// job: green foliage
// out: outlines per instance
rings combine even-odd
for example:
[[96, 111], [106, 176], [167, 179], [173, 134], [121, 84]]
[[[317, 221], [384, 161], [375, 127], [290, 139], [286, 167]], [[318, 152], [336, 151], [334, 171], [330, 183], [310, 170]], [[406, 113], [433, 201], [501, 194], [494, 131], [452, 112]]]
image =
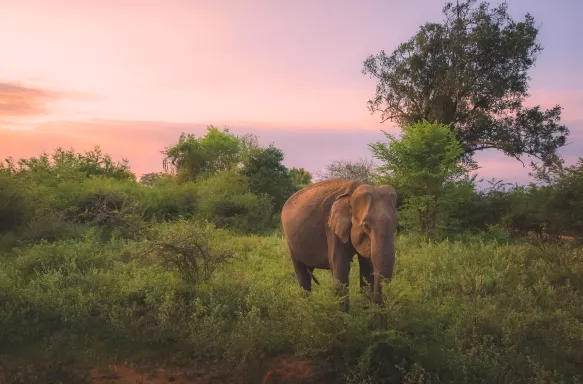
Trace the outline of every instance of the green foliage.
[[511, 204], [511, 208], [502, 218], [502, 224], [510, 230], [518, 234], [524, 235], [530, 232], [534, 232], [540, 240], [544, 240], [548, 237], [570, 236], [583, 241], [583, 207], [582, 203], [583, 195], [583, 159], [579, 159], [578, 163], [565, 168], [560, 162], [550, 167], [537, 169], [536, 177], [547, 184], [537, 185], [533, 183], [524, 187], [517, 187], [508, 194]]
[[258, 195], [267, 195], [272, 199], [275, 209], [280, 210], [284, 203], [295, 190], [295, 186], [287, 168], [282, 163], [284, 156], [282, 151], [272, 145], [265, 148], [254, 148], [249, 152], [241, 172], [247, 178], [251, 193]]
[[271, 225], [271, 218], [273, 214], [273, 204], [268, 196], [259, 196], [250, 192], [248, 179], [237, 169], [222, 172], [197, 184], [197, 192], [200, 197], [200, 210], [197, 217], [213, 222], [220, 228], [228, 228], [245, 233], [266, 231]]
[[557, 163], [547, 169], [537, 169], [536, 177], [540, 180], [544, 180], [548, 186], [540, 188], [550, 190], [548, 198], [542, 204], [545, 218], [553, 227], [545, 229], [549, 233], [573, 236], [583, 240], [583, 158], [579, 158], [577, 163], [567, 167], [564, 167], [562, 162]]
[[[533, 381], [576, 382], [583, 379], [578, 362], [583, 358], [583, 335], [580, 324], [583, 313], [583, 254], [580, 249], [556, 245], [501, 244], [474, 236], [463, 242], [424, 243], [411, 234], [397, 238], [398, 260], [394, 278], [384, 291], [386, 305], [381, 308], [369, 307], [358, 285], [358, 267], [350, 272], [351, 312], [338, 312], [329, 271], [315, 271], [320, 283], [307, 298], [298, 286], [283, 241], [278, 237], [238, 237], [195, 222], [181, 221], [153, 226], [150, 240], [128, 242], [112, 240], [105, 242], [90, 234], [81, 239], [21, 246], [0, 257], [0, 354], [25, 357], [28, 364], [41, 354], [52, 361], [94, 362], [97, 357], [127, 361], [137, 358], [162, 364], [216, 364], [243, 379], [246, 368], [270, 355], [288, 353], [328, 366], [352, 383], [425, 382], [524, 382]], [[194, 255], [196, 261], [211, 260], [211, 269], [205, 278], [188, 280], [178, 264], [189, 267], [182, 254]], [[39, 375], [30, 369], [18, 369], [13, 360], [5, 359], [8, 374]], [[378, 329], [374, 320], [381, 313], [388, 318], [388, 329]], [[157, 243], [175, 246], [180, 250], [156, 251]]]
[[140, 182], [145, 185], [152, 186], [160, 182], [168, 175], [162, 172], [152, 172], [142, 175], [140, 178]]
[[385, 136], [389, 139], [389, 143], [378, 142], [370, 145], [373, 156], [384, 163], [378, 168], [380, 182], [395, 186], [406, 199], [401, 211], [402, 224], [408, 228], [432, 235], [439, 226], [447, 225], [449, 213], [445, 206], [456, 206], [460, 201], [461, 184], [456, 186], [456, 182], [462, 182], [469, 171], [475, 169], [474, 165], [464, 165], [460, 163], [460, 155], [464, 152], [454, 133], [448, 125], [424, 121], [411, 125], [404, 126], [400, 140], [385, 132]]
[[29, 218], [26, 205], [27, 194], [26, 187], [20, 180], [17, 180], [9, 174], [4, 172], [0, 172], [0, 234], [9, 231], [25, 222]]
[[435, 196], [439, 194], [445, 183], [455, 181], [470, 170], [459, 163], [459, 155], [464, 152], [455, 135], [447, 125], [437, 123], [433, 124], [425, 121], [405, 126], [400, 140], [385, 132], [385, 136], [389, 139], [389, 143], [376, 142], [370, 146], [373, 156], [384, 163], [378, 170], [383, 178], [407, 194], [413, 196], [426, 195]]
[[75, 153], [73, 149], [66, 151], [59, 147], [49, 156], [46, 152], [37, 157], [32, 157], [28, 159], [21, 159], [16, 163], [10, 158], [6, 159], [6, 164], [0, 163], [0, 170], [5, 173], [28, 179], [33, 182], [45, 184], [49, 182], [58, 183], [64, 181], [101, 177], [110, 178], [118, 180], [135, 180], [135, 176], [131, 171], [127, 160], [125, 159], [120, 162], [114, 162], [108, 154], [103, 154], [99, 146], [96, 146], [93, 151], [88, 151], [83, 154], [79, 153]]
[[[178, 144], [165, 149], [164, 167], [168, 170], [170, 166], [176, 168], [177, 182], [194, 181], [201, 183], [201, 193], [206, 194], [205, 190], [209, 188], [214, 189], [212, 194], [207, 194], [207, 203], [202, 206], [202, 217], [212, 220], [220, 226], [244, 228], [255, 231], [271, 224], [271, 215], [266, 225], [265, 217], [272, 214], [273, 209], [279, 210], [296, 189], [288, 170], [282, 163], [283, 159], [283, 152], [271, 144], [266, 148], [259, 146], [256, 135], [248, 134], [238, 137], [229, 133], [227, 128], [222, 132], [211, 126], [204, 137], [198, 138], [191, 134], [181, 134]], [[232, 180], [232, 185], [222, 184], [228, 180]], [[237, 189], [234, 197], [229, 190]], [[156, 180], [152, 175], [145, 180], [151, 179]], [[263, 214], [258, 211], [263, 210]]]
[[494, 148], [514, 157], [527, 154], [541, 159], [548, 165], [557, 159], [557, 149], [565, 145], [569, 131], [566, 126], [559, 124], [561, 111], [560, 105], [544, 112], [539, 106], [525, 107], [522, 103], [528, 95], [528, 73], [542, 49], [537, 40], [538, 31], [533, 17], [527, 13], [523, 21], [514, 21], [507, 12], [506, 1], [491, 10], [487, 1], [467, 0], [455, 5], [449, 1], [442, 10], [446, 18], [443, 23], [425, 23], [413, 37], [400, 45], [388, 56], [383, 50], [375, 56], [369, 56], [364, 62], [363, 73], [377, 79], [376, 96], [367, 102], [371, 113], [381, 112], [382, 121], [392, 120], [403, 126], [425, 120], [449, 124], [455, 129], [467, 159], [471, 159], [475, 151]]
[[289, 168], [289, 174], [291, 178], [293, 183], [296, 187], [297, 191], [298, 190], [302, 189], [312, 183], [312, 177], [311, 173], [307, 171], [303, 168]]
[[[543, 233], [581, 235], [582, 161], [572, 167], [548, 167], [543, 170], [548, 185], [507, 188], [502, 182], [493, 182], [491, 188], [479, 192], [459, 158], [460, 147], [455, 135], [446, 125], [423, 123], [407, 127], [401, 139], [370, 146], [383, 160], [380, 182], [391, 182], [406, 200], [399, 210], [404, 217], [437, 201], [435, 216], [414, 216], [408, 222], [429, 217], [436, 232], [457, 237], [458, 241], [423, 241], [415, 232], [397, 236], [396, 275], [384, 289], [384, 306], [371, 306], [359, 286], [358, 268], [350, 269], [351, 312], [339, 312], [330, 271], [315, 271], [319, 283], [309, 296], [298, 286], [285, 243], [274, 224], [278, 214], [277, 207], [309, 174], [302, 170], [289, 170], [282, 165], [283, 153], [273, 146], [261, 148], [252, 134], [241, 137], [238, 151], [243, 167], [229, 166], [230, 160], [213, 162], [222, 165], [189, 181], [168, 173], [145, 175], [139, 184], [123, 165], [112, 163], [107, 155], [56, 155], [22, 160], [17, 165], [10, 159], [0, 166], [0, 366], [8, 382], [87, 382], [89, 375], [82, 367], [125, 361], [159, 365], [210, 366], [233, 376], [232, 382], [253, 382], [252, 375], [270, 355], [291, 354], [336, 372], [337, 379], [348, 383], [429, 382], [581, 382], [583, 295], [583, 251], [572, 242], [543, 242]], [[539, 232], [539, 242], [512, 239], [502, 229], [515, 233]], [[388, 327], [379, 327], [378, 315], [388, 318]], [[207, 145], [218, 152], [224, 147]]]
[[227, 128], [222, 131], [215, 127], [209, 125], [205, 136], [198, 138], [193, 134], [182, 133], [179, 138], [178, 143], [165, 149], [162, 153], [165, 156], [163, 164], [165, 170], [175, 169], [178, 178], [182, 181], [194, 181], [201, 177], [208, 177], [213, 175], [220, 171], [228, 170], [238, 164], [241, 160], [241, 153], [242, 145], [240, 139], [230, 133]]

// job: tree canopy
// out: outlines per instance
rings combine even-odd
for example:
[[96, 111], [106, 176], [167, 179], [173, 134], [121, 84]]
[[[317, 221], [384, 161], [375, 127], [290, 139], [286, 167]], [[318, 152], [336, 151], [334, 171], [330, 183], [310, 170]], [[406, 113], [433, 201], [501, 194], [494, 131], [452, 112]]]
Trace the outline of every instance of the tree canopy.
[[242, 147], [242, 141], [235, 135], [230, 133], [228, 129], [221, 131], [217, 128], [211, 125], [207, 129], [206, 135], [198, 138], [193, 134], [181, 133], [177, 144], [167, 147], [162, 151], [164, 158], [163, 164], [165, 171], [174, 168], [180, 180], [195, 180], [199, 177], [204, 176], [211, 176], [222, 170], [228, 170], [237, 164], [241, 161]]
[[437, 196], [445, 183], [449, 181], [454, 181], [476, 167], [473, 163], [470, 167], [459, 164], [459, 156], [463, 151], [453, 131], [446, 124], [434, 124], [425, 121], [412, 125], [403, 126], [403, 134], [399, 140], [390, 134], [384, 133], [390, 143], [377, 142], [370, 145], [373, 156], [384, 163], [377, 169], [383, 182], [389, 183], [408, 195], [416, 196], [421, 195]]
[[259, 195], [264, 194], [270, 196], [273, 200], [274, 205], [276, 209], [281, 209], [286, 200], [294, 191], [294, 185], [288, 169], [282, 163], [284, 156], [281, 150], [272, 145], [265, 148], [254, 148], [250, 150], [248, 154], [241, 173], [247, 178], [251, 192]]
[[365, 159], [360, 159], [354, 161], [338, 160], [334, 161], [326, 166], [323, 172], [318, 172], [317, 176], [322, 180], [337, 179], [352, 179], [371, 184], [374, 184], [375, 166], [371, 160]]
[[292, 180], [298, 189], [304, 188], [312, 182], [312, 174], [303, 168], [294, 168], [296, 167], [289, 169], [289, 173]]
[[402, 223], [425, 233], [432, 233], [436, 228], [439, 221], [448, 222], [447, 218], [442, 217], [448, 213], [446, 208], [458, 192], [455, 187], [462, 185], [464, 177], [468, 175], [469, 171], [476, 169], [475, 163], [465, 164], [461, 163], [460, 158], [463, 150], [455, 134], [448, 125], [424, 121], [404, 126], [402, 135], [399, 140], [386, 132], [389, 143], [377, 142], [369, 146], [374, 157], [380, 160], [383, 164], [377, 170], [380, 183], [393, 185], [399, 192], [400, 196], [406, 196], [406, 201], [402, 210]]
[[464, 151], [464, 157], [467, 161], [479, 150], [496, 149], [518, 159], [523, 155], [529, 155], [542, 160], [545, 166], [558, 160], [557, 150], [565, 144], [569, 129], [559, 123], [562, 108], [558, 105], [548, 110], [542, 110], [540, 106], [526, 107], [522, 104], [528, 96], [528, 73], [542, 49], [537, 40], [538, 31], [533, 17], [527, 13], [523, 21], [515, 21], [508, 15], [506, 2], [491, 9], [486, 1], [468, 0], [455, 5], [448, 2], [443, 9], [445, 20], [441, 23], [425, 23], [412, 38], [401, 44], [390, 54], [383, 52], [369, 56], [364, 62], [363, 73], [377, 79], [376, 95], [367, 102], [371, 113], [380, 112], [382, 121], [392, 120], [402, 127], [423, 120], [448, 124], [455, 129]]

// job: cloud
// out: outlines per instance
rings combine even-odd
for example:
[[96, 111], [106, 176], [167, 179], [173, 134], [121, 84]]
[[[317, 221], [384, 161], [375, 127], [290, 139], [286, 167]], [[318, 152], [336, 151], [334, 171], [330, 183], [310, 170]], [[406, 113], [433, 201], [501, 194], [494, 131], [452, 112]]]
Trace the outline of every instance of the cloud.
[[47, 113], [47, 103], [60, 99], [61, 95], [55, 92], [49, 91], [44, 89], [28, 87], [15, 83], [0, 82], [0, 116], [5, 117], [16, 117], [40, 115]]

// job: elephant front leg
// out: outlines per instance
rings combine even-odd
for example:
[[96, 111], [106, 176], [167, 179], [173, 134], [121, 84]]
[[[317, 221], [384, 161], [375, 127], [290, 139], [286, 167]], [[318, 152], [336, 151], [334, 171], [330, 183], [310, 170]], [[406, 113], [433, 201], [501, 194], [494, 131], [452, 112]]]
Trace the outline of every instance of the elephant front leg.
[[349, 308], [349, 300], [348, 296], [349, 292], [349, 284], [350, 264], [352, 257], [355, 253], [351, 245], [342, 243], [340, 240], [331, 230], [327, 232], [328, 258], [330, 267], [332, 274], [335, 292], [337, 296], [340, 296], [340, 309], [345, 312], [348, 312]]
[[340, 297], [340, 309], [345, 312], [348, 312], [349, 308], [349, 285], [350, 263], [349, 261], [343, 261], [337, 261], [334, 265], [332, 269], [333, 278], [335, 287], [335, 291], [336, 295]]
[[369, 287], [369, 291], [368, 296], [369, 300], [372, 300], [372, 298], [374, 287], [373, 265], [371, 260], [358, 254], [358, 258], [360, 273], [360, 287], [363, 288], [367, 286]]
[[340, 309], [343, 311], [348, 312], [349, 308], [349, 285], [350, 263], [350, 258], [341, 250], [338, 251], [330, 255], [331, 261], [330, 265], [333, 278], [335, 292], [340, 298]]

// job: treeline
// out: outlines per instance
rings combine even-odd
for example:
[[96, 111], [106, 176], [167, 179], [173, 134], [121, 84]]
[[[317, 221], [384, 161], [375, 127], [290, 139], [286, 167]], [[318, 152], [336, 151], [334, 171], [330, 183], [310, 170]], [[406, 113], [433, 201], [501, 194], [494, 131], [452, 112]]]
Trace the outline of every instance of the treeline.
[[[16, 161], [8, 158], [0, 167], [0, 232], [12, 234], [4, 239], [37, 240], [60, 240], [76, 236], [86, 228], [98, 227], [107, 235], [134, 236], [149, 221], [164, 221], [182, 218], [207, 221], [239, 233], [265, 233], [279, 227], [279, 210], [290, 195], [313, 182], [311, 174], [303, 169], [288, 169], [282, 163], [284, 154], [273, 145], [261, 148], [255, 136], [245, 135], [239, 137], [211, 126], [203, 137], [182, 133], [177, 143], [163, 150], [165, 172], [145, 174], [137, 181], [126, 160], [115, 162], [98, 148], [84, 153], [56, 149], [53, 153]], [[542, 240], [563, 235], [581, 239], [583, 232], [583, 161], [568, 167], [558, 165], [537, 171], [535, 175], [540, 185], [515, 186], [501, 181], [491, 181], [488, 189], [478, 189], [475, 176], [469, 175], [478, 165], [464, 163], [459, 159], [463, 149], [449, 126], [423, 122], [405, 127], [400, 140], [387, 134], [388, 142], [377, 142], [370, 146], [372, 155], [383, 164], [378, 168], [370, 161], [334, 162], [319, 174], [320, 179], [352, 178], [371, 183], [388, 183], [397, 187], [399, 194], [400, 230], [421, 233], [434, 238], [454, 237], [469, 233], [498, 233], [502, 230], [513, 235], [535, 234]]]
[[311, 182], [311, 175], [303, 169], [288, 169], [282, 165], [283, 153], [272, 145], [263, 148], [257, 144], [257, 139], [249, 135], [239, 138], [227, 130], [221, 131], [211, 126], [203, 137], [197, 138], [193, 135], [181, 135], [177, 144], [164, 150], [166, 172], [145, 174], [138, 183], [126, 160], [115, 162], [99, 148], [83, 153], [58, 148], [51, 154], [44, 153], [39, 156], [17, 161], [8, 158], [0, 166], [0, 232], [12, 234], [5, 238], [31, 241], [42, 240], [60, 240], [76, 236], [85, 229], [98, 228], [108, 236], [115, 234], [126, 237], [136, 235], [148, 221], [164, 221], [182, 218], [209, 221], [221, 228], [227, 228], [240, 233], [261, 233], [277, 227], [279, 220], [278, 212], [287, 198], [298, 189]]
[[436, 239], [455, 238], [465, 234], [489, 233], [494, 235], [503, 231], [506, 235], [518, 236], [535, 235], [542, 241], [562, 237], [583, 238], [583, 159], [567, 167], [561, 159], [547, 167], [534, 166], [534, 170], [531, 174], [536, 181], [524, 186], [494, 179], [486, 182], [487, 186], [480, 188], [477, 175], [473, 171], [479, 170], [478, 163], [463, 160], [463, 148], [456, 131], [448, 125], [423, 122], [412, 125], [405, 125], [400, 139], [386, 133], [388, 141], [370, 144], [371, 154], [382, 164], [377, 168], [372, 161], [364, 159], [352, 162], [338, 161], [327, 166], [325, 171], [318, 174], [323, 178], [351, 178], [370, 183], [387, 183], [396, 186], [399, 194], [400, 230], [424, 234]]

